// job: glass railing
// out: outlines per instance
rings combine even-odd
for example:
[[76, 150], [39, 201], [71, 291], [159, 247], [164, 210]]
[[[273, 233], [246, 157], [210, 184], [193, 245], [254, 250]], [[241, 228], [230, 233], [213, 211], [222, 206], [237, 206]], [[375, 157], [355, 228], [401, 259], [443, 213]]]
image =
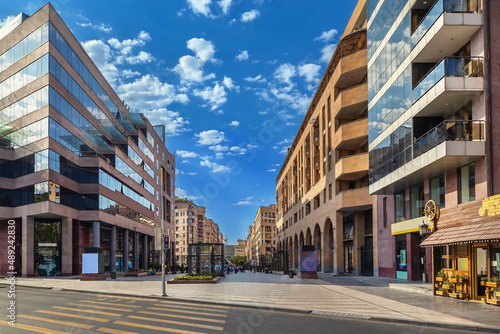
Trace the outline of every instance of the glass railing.
[[413, 157], [415, 158], [440, 144], [445, 141], [484, 141], [484, 121], [474, 120], [467, 121], [461, 120], [454, 120], [450, 121], [444, 121], [413, 142]]
[[479, 0], [438, 0], [434, 5], [417, 27], [412, 34], [411, 39], [411, 48], [414, 48], [429, 29], [436, 21], [440, 16], [441, 14], [446, 12], [451, 13], [476, 13], [481, 11], [481, 6]]
[[412, 92], [412, 104], [416, 102], [419, 99], [440, 80], [444, 77], [483, 77], [483, 57], [445, 57], [429, 71], [427, 75], [425, 75], [415, 87]]

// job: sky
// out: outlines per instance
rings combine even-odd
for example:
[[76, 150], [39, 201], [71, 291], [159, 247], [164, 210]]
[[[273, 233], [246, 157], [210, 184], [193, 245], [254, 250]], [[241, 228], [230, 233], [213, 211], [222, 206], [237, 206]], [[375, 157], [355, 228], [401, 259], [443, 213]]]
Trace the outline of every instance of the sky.
[[[164, 124], [167, 132], [166, 146], [176, 157], [176, 196], [191, 199], [195, 204], [207, 207], [206, 216], [218, 223], [229, 244], [236, 244], [237, 239], [245, 239], [259, 207], [275, 203], [276, 177], [306, 112], [357, 1], [351, 0], [197, 0], [132, 1], [58, 0], [51, 3], [118, 94], [134, 112], [144, 113], [153, 125]], [[31, 15], [43, 6], [45, 1], [0, 1], [0, 26], [21, 12]]]

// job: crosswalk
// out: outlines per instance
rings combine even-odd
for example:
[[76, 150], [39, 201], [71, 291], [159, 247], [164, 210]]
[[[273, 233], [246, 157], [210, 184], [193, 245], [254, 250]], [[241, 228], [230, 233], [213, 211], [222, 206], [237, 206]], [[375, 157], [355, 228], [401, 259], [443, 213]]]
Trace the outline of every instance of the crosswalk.
[[230, 307], [215, 305], [195, 304], [164, 300], [128, 297], [94, 296], [87, 299], [69, 300], [62, 304], [35, 309], [27, 314], [18, 314], [15, 327], [10, 326], [7, 321], [0, 320], [0, 334], [31, 333], [55, 334], [64, 333], [100, 333], [123, 334], [158, 333], [173, 333], [180, 334], [223, 333]]

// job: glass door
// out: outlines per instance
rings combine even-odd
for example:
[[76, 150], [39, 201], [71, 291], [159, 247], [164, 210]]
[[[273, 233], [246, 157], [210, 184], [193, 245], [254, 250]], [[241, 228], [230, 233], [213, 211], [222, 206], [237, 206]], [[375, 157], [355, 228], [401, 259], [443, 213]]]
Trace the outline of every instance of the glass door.
[[473, 280], [474, 278], [473, 299], [478, 300], [485, 295], [485, 286], [481, 285], [481, 278], [487, 277], [487, 251], [486, 246], [473, 246]]

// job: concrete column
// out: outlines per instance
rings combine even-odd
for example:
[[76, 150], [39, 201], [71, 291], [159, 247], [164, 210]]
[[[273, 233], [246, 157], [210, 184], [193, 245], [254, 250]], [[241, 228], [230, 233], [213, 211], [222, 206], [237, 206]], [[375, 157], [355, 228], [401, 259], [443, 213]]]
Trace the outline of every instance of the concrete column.
[[62, 220], [62, 275], [67, 276], [72, 275], [73, 271], [73, 223], [71, 218], [63, 217]]
[[138, 271], [139, 269], [139, 232], [135, 231], [134, 234], [134, 240], [133, 244], [134, 258], [133, 267], [135, 271]]
[[144, 269], [147, 271], [149, 269], [148, 264], [148, 235], [144, 235], [143, 238], [143, 259]]
[[112, 226], [111, 230], [110, 251], [110, 272], [116, 272], [116, 246], [117, 242], [116, 237], [116, 226]]
[[330, 245], [331, 232], [330, 229], [329, 224], [325, 224], [327, 225], [324, 230], [321, 236], [321, 241], [322, 239], [321, 246], [322, 270], [324, 273], [328, 273], [332, 272], [333, 268], [332, 267], [332, 251]]
[[342, 212], [339, 211], [335, 213], [334, 230], [334, 276], [339, 274], [344, 273], [344, 260], [343, 237], [343, 217]]
[[98, 221], [94, 221], [92, 225], [93, 236], [92, 243], [92, 247], [100, 247], [100, 222]]
[[129, 231], [128, 229], [124, 229], [123, 234], [123, 260], [124, 266], [123, 270], [124, 272], [128, 271], [129, 255]]
[[361, 246], [363, 246], [365, 242], [364, 235], [365, 230], [364, 217], [364, 212], [356, 212], [354, 215], [354, 219], [353, 248], [353, 259], [354, 275], [360, 275], [361, 271]]
[[21, 240], [22, 247], [22, 277], [32, 277], [34, 274], [34, 218], [32, 217], [22, 216], [22, 242]]

